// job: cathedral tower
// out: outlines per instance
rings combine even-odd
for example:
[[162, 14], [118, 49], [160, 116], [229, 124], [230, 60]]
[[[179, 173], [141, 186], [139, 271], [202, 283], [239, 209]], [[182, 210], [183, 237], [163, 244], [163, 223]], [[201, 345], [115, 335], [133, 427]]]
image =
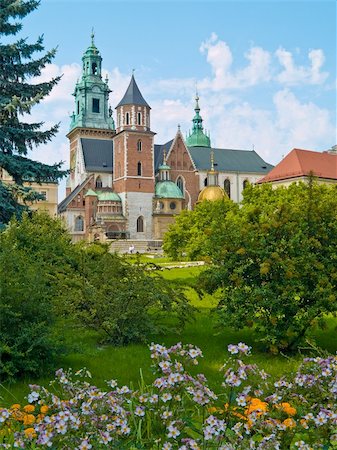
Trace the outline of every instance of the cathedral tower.
[[122, 199], [124, 207], [124, 214], [127, 219], [127, 228], [132, 239], [150, 239], [152, 227], [152, 202], [154, 190], [154, 152], [153, 139], [155, 134], [150, 129], [150, 107], [143, 97], [136, 83], [134, 75], [132, 75], [130, 83], [123, 98], [116, 107], [117, 117], [117, 133], [114, 139], [114, 159], [113, 164], [114, 170], [113, 179], [114, 187]]
[[108, 79], [102, 80], [102, 58], [94, 42], [94, 35], [92, 32], [91, 39], [91, 44], [84, 53], [82, 59], [82, 72], [81, 79], [77, 81], [73, 95], [75, 98], [75, 108], [71, 116], [70, 130], [67, 136], [70, 142], [70, 168], [71, 172], [67, 184], [67, 194], [74, 190], [77, 185], [83, 182], [85, 175], [83, 171], [83, 163], [81, 155], [81, 138], [107, 139], [111, 139], [115, 133], [115, 125], [112, 116], [112, 110], [108, 103], [110, 90], [108, 84]]

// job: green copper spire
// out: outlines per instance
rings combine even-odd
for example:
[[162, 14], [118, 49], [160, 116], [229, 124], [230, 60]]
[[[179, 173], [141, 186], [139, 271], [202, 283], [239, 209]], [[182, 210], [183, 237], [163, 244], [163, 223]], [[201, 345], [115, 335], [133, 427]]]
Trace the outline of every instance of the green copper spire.
[[202, 124], [203, 120], [200, 115], [199, 98], [197, 91], [195, 99], [196, 100], [195, 111], [195, 115], [192, 121], [193, 125], [192, 131], [186, 139], [186, 143], [188, 147], [210, 147], [211, 145], [209, 136], [204, 133]]
[[70, 128], [71, 130], [77, 127], [95, 128], [102, 129], [108, 129], [115, 130], [115, 125], [112, 116], [112, 110], [108, 104], [110, 90], [108, 84], [108, 77], [103, 82], [101, 71], [102, 63], [102, 59], [94, 41], [95, 35], [92, 29], [91, 38], [91, 44], [83, 54], [82, 61], [83, 62], [81, 79], [76, 83], [75, 90], [73, 94], [75, 98], [75, 110], [72, 114]]

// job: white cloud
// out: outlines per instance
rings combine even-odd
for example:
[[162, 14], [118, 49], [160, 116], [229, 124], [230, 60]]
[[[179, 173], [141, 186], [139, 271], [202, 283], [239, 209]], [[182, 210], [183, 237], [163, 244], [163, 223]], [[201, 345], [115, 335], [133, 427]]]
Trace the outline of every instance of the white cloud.
[[206, 54], [206, 60], [211, 66], [214, 77], [205, 79], [200, 83], [200, 87], [204, 89], [209, 88], [216, 91], [224, 89], [232, 89], [243, 88], [256, 85], [261, 82], [269, 81], [271, 77], [270, 69], [271, 59], [270, 53], [260, 47], [252, 47], [244, 56], [249, 62], [247, 66], [236, 71], [232, 71], [233, 59], [231, 50], [227, 43], [219, 39], [215, 33], [212, 33], [211, 37], [202, 43], [200, 47], [201, 53]]
[[333, 136], [335, 131], [330, 115], [328, 110], [319, 107], [312, 102], [302, 103], [289, 89], [285, 89], [275, 94], [273, 100], [276, 107], [277, 115], [275, 119], [275, 124], [280, 130], [284, 136], [286, 136], [290, 146], [293, 147], [312, 149], [319, 147], [324, 136]]
[[326, 72], [320, 72], [325, 60], [324, 52], [320, 49], [311, 50], [308, 54], [308, 58], [310, 61], [310, 66], [306, 67], [302, 66], [296, 66], [292, 53], [280, 47], [275, 53], [276, 57], [278, 58], [279, 62], [285, 69], [275, 77], [281, 83], [287, 85], [310, 84], [321, 84], [325, 82], [329, 74]]

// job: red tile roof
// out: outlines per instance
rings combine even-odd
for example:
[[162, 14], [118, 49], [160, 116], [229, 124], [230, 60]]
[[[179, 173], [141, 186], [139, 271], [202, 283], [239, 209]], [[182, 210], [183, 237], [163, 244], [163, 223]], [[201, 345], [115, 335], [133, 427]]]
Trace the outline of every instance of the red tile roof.
[[337, 155], [332, 153], [324, 152], [322, 153], [309, 150], [297, 149], [295, 148], [278, 164], [264, 177], [257, 182], [259, 183], [284, 180], [303, 176], [307, 176], [312, 172], [317, 177], [327, 179], [333, 179], [337, 180]]

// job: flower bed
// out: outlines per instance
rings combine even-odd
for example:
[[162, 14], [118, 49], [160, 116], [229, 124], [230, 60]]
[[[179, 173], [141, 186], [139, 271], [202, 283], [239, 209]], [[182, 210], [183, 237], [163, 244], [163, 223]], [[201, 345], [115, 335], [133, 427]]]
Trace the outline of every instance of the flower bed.
[[146, 386], [141, 376], [137, 390], [127, 386], [119, 386], [116, 380], [110, 380], [106, 391], [89, 384], [90, 374], [85, 368], [73, 375], [71, 371], [58, 370], [49, 389], [32, 384], [27, 406], [14, 405], [10, 408], [0, 409], [0, 448], [27, 448], [76, 449], [80, 450], [109, 448], [122, 449], [224, 449], [328, 449], [337, 447], [337, 357], [317, 358], [305, 358], [296, 374], [272, 382], [265, 372], [249, 362], [250, 348], [243, 343], [228, 346], [230, 356], [223, 366], [221, 387], [216, 393], [210, 389], [204, 374], [192, 375], [190, 366], [196, 366], [202, 354], [199, 348], [179, 343], [169, 348], [156, 344], [150, 345], [151, 357], [156, 378], [150, 386]]

